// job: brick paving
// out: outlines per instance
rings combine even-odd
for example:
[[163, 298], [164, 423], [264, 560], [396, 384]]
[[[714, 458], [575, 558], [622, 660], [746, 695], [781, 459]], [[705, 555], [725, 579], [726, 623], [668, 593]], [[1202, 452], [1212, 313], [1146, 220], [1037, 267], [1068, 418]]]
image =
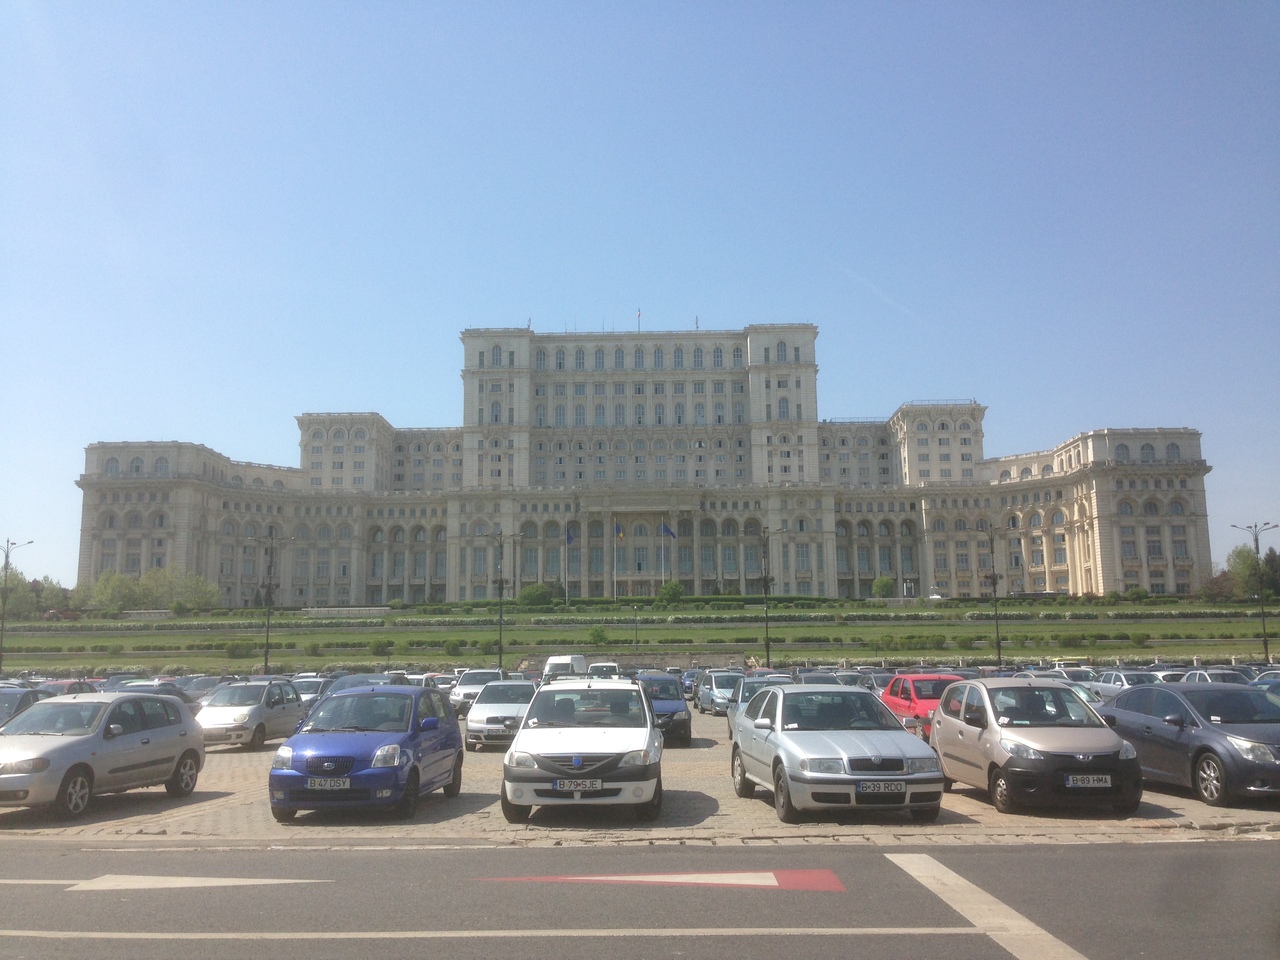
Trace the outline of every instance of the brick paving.
[[1263, 840], [1280, 838], [1280, 802], [1260, 802], [1222, 809], [1205, 806], [1186, 791], [1148, 789], [1138, 815], [1122, 819], [1103, 809], [1032, 811], [1000, 816], [978, 790], [958, 789], [946, 795], [938, 822], [918, 825], [901, 813], [872, 813], [811, 820], [791, 827], [776, 819], [769, 792], [760, 789], [751, 801], [735, 797], [730, 780], [725, 720], [695, 714], [693, 747], [667, 749], [663, 758], [664, 802], [661, 818], [654, 824], [637, 824], [625, 808], [536, 809], [528, 824], [509, 825], [498, 807], [502, 753], [495, 750], [466, 754], [462, 795], [450, 801], [437, 792], [422, 802], [413, 821], [396, 821], [377, 814], [302, 813], [288, 825], [273, 820], [265, 793], [274, 744], [256, 754], [237, 747], [211, 747], [196, 793], [186, 800], [173, 801], [161, 787], [97, 798], [85, 818], [70, 825], [52, 820], [42, 811], [0, 810], [0, 845], [10, 839], [51, 838], [88, 845], [149, 848], [294, 846], [411, 848], [467, 846], [528, 846], [674, 844], [720, 846], [783, 844], [839, 844], [873, 846], [1135, 843], [1233, 839]]

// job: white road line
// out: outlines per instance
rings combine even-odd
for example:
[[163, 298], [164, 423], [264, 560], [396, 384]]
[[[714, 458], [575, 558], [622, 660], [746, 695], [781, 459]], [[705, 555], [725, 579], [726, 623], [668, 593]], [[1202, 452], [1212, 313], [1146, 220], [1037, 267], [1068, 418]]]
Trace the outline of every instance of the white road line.
[[617, 938], [621, 939], [777, 937], [926, 936], [944, 936], [986, 934], [983, 930], [972, 927], [798, 928], [730, 928], [671, 929], [591, 929], [343, 931], [171, 932], [87, 931], [67, 931], [0, 929], [0, 938], [51, 940], [226, 941], [257, 940], [294, 941], [445, 939], [477, 940], [533, 938], [546, 939], [590, 938], [594, 939]]
[[982, 889], [944, 866], [930, 856], [922, 854], [886, 854], [887, 858], [902, 869], [945, 902], [958, 913], [1020, 960], [1088, 960], [1084, 956]]

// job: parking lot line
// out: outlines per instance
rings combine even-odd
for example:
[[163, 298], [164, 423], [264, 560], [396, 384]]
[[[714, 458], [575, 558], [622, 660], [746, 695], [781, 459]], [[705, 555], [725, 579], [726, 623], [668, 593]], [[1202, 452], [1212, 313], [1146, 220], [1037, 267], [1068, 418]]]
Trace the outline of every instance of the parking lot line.
[[791, 928], [765, 927], [681, 928], [675, 929], [629, 928], [442, 930], [296, 931], [209, 932], [173, 931], [146, 932], [136, 931], [67, 931], [0, 929], [0, 937], [14, 939], [60, 940], [219, 941], [266, 940], [291, 941], [387, 940], [430, 939], [434, 940], [535, 939], [571, 939], [575, 938], [610, 939], [813, 937], [872, 937], [985, 935], [986, 931], [971, 927], [875, 927]]
[[886, 854], [887, 858], [936, 895], [972, 924], [1020, 960], [1088, 960], [1084, 956], [982, 889], [944, 866], [931, 856], [920, 854]]

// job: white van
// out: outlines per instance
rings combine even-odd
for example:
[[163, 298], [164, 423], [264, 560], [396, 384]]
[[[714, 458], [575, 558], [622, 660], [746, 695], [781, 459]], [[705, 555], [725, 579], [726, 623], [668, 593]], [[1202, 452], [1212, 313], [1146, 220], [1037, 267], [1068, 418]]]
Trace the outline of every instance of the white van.
[[587, 671], [587, 663], [584, 655], [558, 655], [549, 657], [546, 662], [543, 671], [544, 680], [548, 675], [555, 673], [562, 674], [569, 673], [583, 676]]

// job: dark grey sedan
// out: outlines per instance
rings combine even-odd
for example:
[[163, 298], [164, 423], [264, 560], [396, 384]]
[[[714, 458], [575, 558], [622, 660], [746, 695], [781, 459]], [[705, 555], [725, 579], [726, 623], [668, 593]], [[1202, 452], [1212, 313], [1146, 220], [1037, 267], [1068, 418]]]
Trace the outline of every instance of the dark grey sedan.
[[1228, 804], [1232, 799], [1280, 797], [1280, 695], [1259, 688], [1227, 683], [1150, 684], [1125, 690], [1097, 712], [1136, 748], [1144, 779], [1191, 787], [1203, 802], [1217, 806]]

